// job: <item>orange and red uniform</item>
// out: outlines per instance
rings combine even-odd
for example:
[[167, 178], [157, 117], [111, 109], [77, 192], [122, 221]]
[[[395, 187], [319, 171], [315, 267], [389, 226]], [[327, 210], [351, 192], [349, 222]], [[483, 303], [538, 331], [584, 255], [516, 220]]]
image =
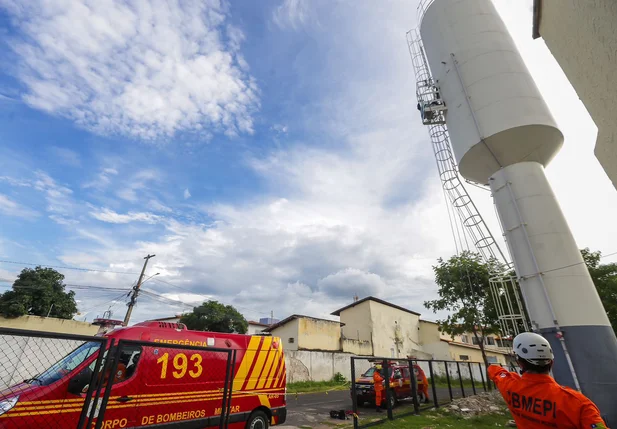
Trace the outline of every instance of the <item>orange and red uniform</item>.
[[422, 393], [425, 399], [429, 399], [428, 386], [428, 380], [424, 372], [420, 366], [414, 363], [414, 372], [417, 372], [416, 376], [418, 392]]
[[376, 400], [376, 406], [380, 408], [382, 401], [382, 393], [384, 389], [383, 382], [384, 378], [381, 375], [378, 370], [375, 370], [373, 374], [374, 387]]
[[560, 385], [549, 375], [541, 374], [525, 373], [521, 376], [495, 365], [491, 365], [488, 369], [489, 378], [494, 382], [507, 403], [510, 410], [519, 429], [531, 429], [552, 427], [562, 429], [606, 429], [607, 427], [596, 405], [581, 393]]

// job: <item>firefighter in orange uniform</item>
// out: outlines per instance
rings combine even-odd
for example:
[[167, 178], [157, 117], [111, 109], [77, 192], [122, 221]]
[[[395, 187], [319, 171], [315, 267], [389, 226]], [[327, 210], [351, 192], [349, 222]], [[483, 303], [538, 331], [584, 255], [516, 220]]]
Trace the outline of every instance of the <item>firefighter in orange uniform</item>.
[[414, 364], [413, 367], [417, 382], [417, 386], [418, 392], [424, 396], [424, 402], [427, 403], [429, 402], [428, 384], [428, 380], [423, 370], [418, 364]]
[[522, 370], [522, 376], [495, 365], [491, 365], [488, 369], [489, 376], [494, 382], [507, 403], [510, 410], [519, 429], [536, 429], [551, 427], [563, 429], [574, 429], [585, 428], [608, 429], [596, 405], [581, 393], [567, 387], [560, 386], [549, 374], [553, 364], [554, 356], [548, 341], [540, 335], [533, 333], [521, 333], [514, 340], [514, 351], [518, 363]]
[[384, 385], [383, 383], [384, 379], [381, 374], [382, 365], [375, 365], [375, 370], [373, 374], [374, 387], [375, 393], [376, 411], [381, 412], [382, 395], [384, 389]]

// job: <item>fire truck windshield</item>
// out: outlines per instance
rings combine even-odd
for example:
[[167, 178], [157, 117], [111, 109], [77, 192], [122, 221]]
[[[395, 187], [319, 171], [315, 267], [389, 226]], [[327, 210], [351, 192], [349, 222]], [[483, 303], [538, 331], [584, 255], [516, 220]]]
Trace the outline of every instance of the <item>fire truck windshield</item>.
[[373, 377], [374, 371], [375, 373], [375, 369], [374, 367], [370, 367], [363, 375], [363, 377]]
[[49, 385], [61, 379], [72, 371], [83, 362], [100, 349], [101, 345], [99, 342], [86, 342], [71, 352], [44, 372], [26, 381], [27, 382], [37, 382], [41, 385]]

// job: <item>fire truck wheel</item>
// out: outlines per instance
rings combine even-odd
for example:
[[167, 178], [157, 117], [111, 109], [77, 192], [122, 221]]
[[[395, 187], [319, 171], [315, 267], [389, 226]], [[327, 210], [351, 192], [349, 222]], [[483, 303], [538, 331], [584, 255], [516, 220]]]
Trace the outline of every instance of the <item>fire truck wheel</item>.
[[262, 411], [254, 411], [250, 416], [248, 422], [247, 420], [246, 429], [268, 429], [269, 425], [268, 418], [266, 414]]
[[390, 407], [391, 409], [395, 408], [397, 404], [397, 399], [395, 395], [393, 394], [389, 396]]

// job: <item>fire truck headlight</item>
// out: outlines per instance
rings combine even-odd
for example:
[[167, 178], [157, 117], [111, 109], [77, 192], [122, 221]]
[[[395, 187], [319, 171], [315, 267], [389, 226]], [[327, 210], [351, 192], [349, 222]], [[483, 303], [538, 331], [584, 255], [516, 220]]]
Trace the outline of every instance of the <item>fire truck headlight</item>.
[[20, 396], [16, 396], [11, 398], [2, 400], [0, 402], [0, 415], [2, 415], [9, 411], [17, 404], [19, 397]]

